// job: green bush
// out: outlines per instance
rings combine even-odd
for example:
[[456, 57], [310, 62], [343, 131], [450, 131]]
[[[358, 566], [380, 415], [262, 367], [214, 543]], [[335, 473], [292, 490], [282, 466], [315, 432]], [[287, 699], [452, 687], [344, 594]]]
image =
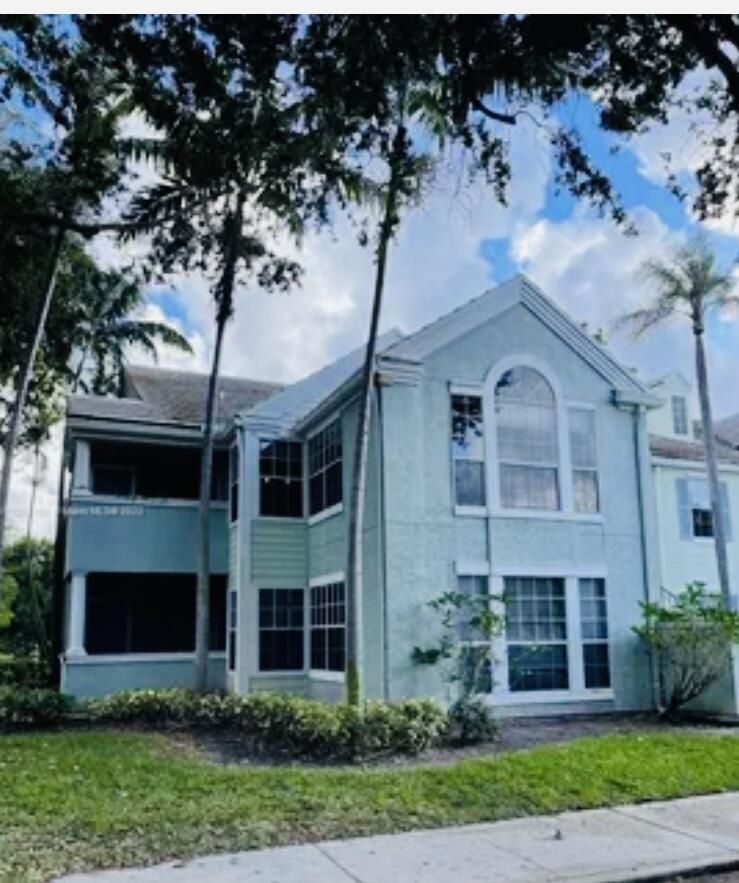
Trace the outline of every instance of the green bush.
[[72, 697], [47, 689], [18, 689], [0, 686], [0, 729], [38, 728], [58, 724], [66, 713], [71, 710], [73, 703]]
[[0, 656], [0, 687], [10, 687], [39, 688], [46, 687], [50, 684], [51, 674], [49, 668], [46, 664], [36, 659]]
[[258, 693], [247, 696], [212, 694], [200, 695], [183, 689], [128, 691], [90, 702], [88, 708], [98, 721], [158, 725], [178, 725], [227, 728], [238, 732], [259, 749], [284, 751], [297, 756], [354, 759], [395, 753], [416, 754], [441, 741], [446, 729], [446, 719], [443, 711], [432, 702], [415, 700], [396, 703], [367, 702], [363, 716], [354, 708], [341, 704], [331, 704], [287, 694]]
[[499, 736], [499, 726], [492, 714], [490, 707], [482, 700], [472, 697], [463, 697], [450, 706], [447, 714], [448, 722], [448, 730], [447, 734], [449, 741], [459, 745], [467, 745], [493, 741]]

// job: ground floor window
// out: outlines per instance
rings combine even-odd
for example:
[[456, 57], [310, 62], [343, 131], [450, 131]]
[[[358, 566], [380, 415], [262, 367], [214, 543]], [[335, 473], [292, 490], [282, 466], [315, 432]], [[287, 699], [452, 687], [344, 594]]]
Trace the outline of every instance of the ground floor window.
[[505, 577], [504, 594], [506, 625], [505, 630], [509, 692], [523, 692], [583, 689], [601, 689], [610, 687], [610, 670], [606, 592], [605, 580], [597, 578], [578, 579], [559, 577]]
[[346, 623], [345, 586], [343, 580], [310, 587], [310, 653], [311, 669], [319, 671], [343, 672], [345, 667], [345, 644], [346, 638], [345, 627]]
[[[88, 655], [105, 654], [175, 652], [193, 652], [195, 648], [195, 601], [196, 579], [194, 574], [142, 573], [92, 573], [87, 575], [85, 645]], [[226, 650], [226, 579], [224, 575], [212, 575], [211, 580], [210, 603], [210, 650], [215, 651]]]
[[488, 577], [483, 575], [460, 575], [457, 579], [457, 592], [469, 599], [468, 603], [460, 606], [460, 619], [457, 626], [458, 635], [461, 646], [461, 676], [465, 690], [480, 693], [490, 693], [493, 687], [492, 656], [492, 649], [489, 641], [474, 624], [482, 608], [490, 603]]
[[302, 670], [304, 666], [303, 642], [304, 638], [304, 591], [300, 589], [260, 589], [259, 594], [259, 667], [261, 671], [295, 671]]

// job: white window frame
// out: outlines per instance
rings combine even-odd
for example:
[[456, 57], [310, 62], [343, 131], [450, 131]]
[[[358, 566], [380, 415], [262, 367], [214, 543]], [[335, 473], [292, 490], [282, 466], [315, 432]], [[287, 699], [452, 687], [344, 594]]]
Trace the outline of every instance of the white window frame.
[[[306, 481], [305, 470], [306, 466], [305, 453], [305, 446], [300, 439], [293, 437], [274, 436], [257, 434], [256, 463], [256, 517], [260, 519], [275, 520], [281, 522], [295, 522], [304, 520], [306, 510], [305, 487]], [[275, 444], [279, 442], [283, 442], [300, 446], [300, 459], [302, 472], [300, 480], [301, 484], [301, 515], [262, 515], [262, 490], [261, 453], [263, 444]]]
[[[279, 586], [261, 585], [256, 588], [256, 630], [257, 634], [256, 653], [256, 677], [268, 676], [281, 677], [290, 677], [303, 676], [306, 671], [307, 662], [305, 655], [306, 616], [305, 597], [305, 588], [298, 586]], [[261, 669], [260, 664], [260, 649], [261, 634], [263, 629], [259, 621], [260, 603], [260, 592], [264, 591], [289, 591], [302, 592], [303, 602], [303, 622], [302, 626], [303, 636], [303, 667], [294, 669]], [[292, 628], [272, 626], [265, 630], [277, 631], [282, 630], [292, 631]]]
[[[570, 460], [570, 473], [572, 508], [574, 516], [581, 519], [598, 519], [602, 514], [603, 507], [600, 469], [599, 444], [600, 433], [597, 407], [591, 403], [572, 401], [566, 401], [568, 452]], [[593, 413], [593, 424], [595, 455], [595, 467], [585, 467], [575, 466], [572, 462], [570, 419], [570, 411], [587, 411]], [[575, 471], [589, 471], [595, 473], [598, 508], [595, 512], [580, 512], [575, 509], [574, 476]]]
[[[455, 515], [486, 515], [488, 506], [489, 484], [487, 477], [487, 460], [489, 456], [488, 447], [484, 387], [480, 386], [466, 386], [458, 384], [450, 384], [448, 395], [449, 416], [448, 429], [448, 449], [450, 453], [450, 477], [451, 497], [454, 509]], [[456, 396], [480, 399], [482, 418], [482, 439], [483, 451], [481, 460], [469, 458], [467, 462], [482, 462], [482, 467], [485, 503], [478, 505], [461, 504], [456, 501], [456, 461], [466, 459], [454, 456], [452, 429], [452, 399]]]
[[[233, 524], [237, 524], [241, 515], [241, 500], [240, 490], [242, 479], [242, 459], [240, 447], [238, 440], [229, 447], [228, 457], [229, 455], [228, 498], [227, 502], [228, 510], [228, 519], [229, 525]], [[233, 517], [234, 498], [236, 506], [236, 517]], [[234, 458], [235, 460], [236, 469], [234, 474]]]
[[[689, 418], [687, 400], [684, 395], [674, 394], [670, 398], [670, 408], [673, 434], [682, 437], [689, 437], [690, 431]], [[678, 418], [684, 418], [685, 424], [684, 432], [678, 429]], [[681, 403], [676, 407], [677, 402]]]
[[491, 610], [505, 617], [504, 603], [499, 599], [503, 597], [505, 577], [564, 578], [567, 628], [567, 648], [569, 689], [563, 690], [520, 691], [513, 692], [508, 689], [508, 645], [504, 629], [492, 642], [493, 661], [493, 688], [491, 693], [480, 694], [481, 698], [494, 706], [604, 701], [611, 701], [614, 697], [613, 680], [609, 688], [586, 688], [580, 608], [579, 580], [588, 578], [605, 580], [606, 611], [608, 627], [609, 664], [613, 675], [613, 621], [606, 569], [597, 567], [590, 567], [581, 569], [531, 566], [492, 568], [487, 562], [459, 561], [455, 567], [455, 575], [488, 575], [488, 591], [491, 598]]
[[306, 669], [310, 677], [316, 680], [343, 683], [345, 679], [345, 671], [331, 671], [312, 668], [311, 645], [312, 628], [311, 619], [311, 599], [312, 589], [335, 583], [343, 583], [344, 588], [345, 621], [343, 626], [346, 640], [347, 632], [346, 612], [347, 598], [347, 590], [344, 570], [310, 578], [306, 591], [305, 604], [305, 638], [304, 657]]
[[[304, 446], [304, 466], [303, 470], [304, 492], [304, 512], [307, 517], [308, 526], [315, 524], [343, 511], [343, 503], [346, 490], [343, 471], [345, 451], [344, 452], [343, 422], [341, 413], [335, 413], [323, 421], [306, 438]], [[338, 424], [341, 447], [341, 456], [339, 460], [342, 470], [342, 497], [340, 501], [313, 514], [310, 510], [310, 485], [313, 474], [310, 469], [310, 444], [314, 440], [333, 424]], [[322, 471], [326, 472], [326, 466]]]
[[[486, 376], [483, 409], [486, 418], [488, 498], [491, 514], [499, 516], [561, 518], [565, 515], [573, 515], [571, 473], [569, 447], [569, 428], [566, 410], [567, 406], [559, 380], [544, 361], [529, 353], [516, 353], [499, 360]], [[504, 508], [501, 501], [498, 449], [498, 424], [495, 406], [495, 389], [502, 376], [508, 371], [517, 367], [526, 367], [538, 372], [549, 383], [554, 396], [557, 433], [558, 462], [556, 467], [559, 498], [559, 509]]]

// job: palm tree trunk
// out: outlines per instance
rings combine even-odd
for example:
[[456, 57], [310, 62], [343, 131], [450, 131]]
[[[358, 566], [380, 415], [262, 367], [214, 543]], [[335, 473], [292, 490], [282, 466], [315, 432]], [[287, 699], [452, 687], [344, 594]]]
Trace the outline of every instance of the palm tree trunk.
[[0, 588], [2, 584], [4, 540], [6, 524], [13, 456], [19, 433], [23, 413], [35, 365], [35, 361], [44, 335], [46, 322], [56, 285], [60, 257], [65, 235], [65, 228], [60, 226], [57, 230], [53, 243], [46, 286], [33, 338], [20, 374], [8, 430], [3, 447], [3, 462], [0, 480]]
[[405, 148], [405, 128], [401, 125], [397, 130], [390, 159], [390, 175], [384, 213], [380, 224], [376, 258], [375, 282], [372, 311], [362, 376], [357, 434], [355, 442], [353, 472], [349, 516], [346, 586], [347, 596], [346, 692], [347, 703], [361, 708], [364, 696], [363, 589], [363, 532], [366, 479], [375, 367], [377, 338], [384, 288], [388, 246], [397, 222], [398, 197], [400, 186], [400, 164]]
[[730, 600], [730, 585], [725, 532], [718, 469], [715, 438], [712, 417], [706, 360], [703, 339], [703, 325], [700, 319], [693, 322], [695, 342], [695, 365], [701, 413], [703, 439], [704, 443], [713, 522], [714, 539], [720, 590], [726, 602]]
[[198, 691], [205, 692], [208, 684], [208, 663], [210, 616], [210, 504], [212, 473], [214, 413], [222, 347], [225, 325], [232, 313], [234, 288], [242, 223], [244, 196], [239, 194], [236, 209], [229, 220], [230, 232], [228, 239], [228, 249], [222, 275], [217, 289], [216, 336], [207, 397], [202, 451], [198, 525], [199, 536], [197, 570], [195, 656], [195, 684]]

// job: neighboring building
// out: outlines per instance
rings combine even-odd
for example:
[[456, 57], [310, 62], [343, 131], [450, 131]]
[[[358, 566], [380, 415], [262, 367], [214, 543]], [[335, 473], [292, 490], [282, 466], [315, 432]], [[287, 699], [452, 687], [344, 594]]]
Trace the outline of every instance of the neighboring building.
[[[380, 339], [376, 405], [372, 418], [364, 536], [364, 676], [369, 697], [447, 696], [436, 669], [412, 662], [413, 648], [431, 643], [439, 623], [427, 603], [448, 588], [507, 597], [507, 629], [494, 648], [495, 666], [487, 687], [491, 702], [510, 713], [647, 709], [654, 701], [649, 660], [631, 630], [650, 588], [661, 585], [645, 411], [661, 401], [524, 277], [516, 277], [407, 337], [393, 330]], [[223, 483], [216, 482], [212, 556], [213, 573], [229, 576], [225, 610], [214, 607], [214, 649], [227, 648], [213, 667], [213, 681], [241, 693], [280, 688], [334, 700], [343, 694], [347, 509], [356, 429], [362, 348], [284, 390], [226, 380], [233, 394], [221, 416], [235, 415], [220, 437], [229, 461], [228, 507]], [[196, 538], [193, 493], [200, 403], [178, 418], [177, 374], [149, 370], [144, 390], [132, 370], [128, 400], [74, 398], [70, 403], [67, 437], [75, 471], [69, 506], [111, 505], [111, 514], [72, 514], [67, 520], [68, 627], [63, 686], [80, 695], [102, 694], [127, 685], [188, 684], [192, 677], [193, 580]], [[149, 446], [168, 445], [168, 454], [149, 470], [136, 464]], [[189, 501], [172, 500], [171, 475], [188, 484]], [[171, 455], [178, 441], [190, 446], [190, 464]], [[137, 481], [139, 467], [165, 484], [151, 486]], [[116, 458], [97, 452], [97, 446], [115, 442]]]
[[[711, 592], [719, 590], [713, 530], [713, 520], [700, 427], [698, 403], [690, 382], [680, 374], [672, 373], [651, 383], [649, 389], [663, 401], [662, 407], [649, 411], [647, 422], [649, 431], [659, 539], [658, 546], [661, 579], [660, 588], [666, 597], [681, 592], [689, 582], [702, 581]], [[739, 424], [736, 417], [715, 423], [723, 519], [726, 533], [730, 583], [734, 597], [739, 591], [739, 543], [734, 534], [739, 521], [739, 452], [730, 440], [731, 426]], [[701, 705], [730, 714], [739, 714], [739, 663], [735, 663], [735, 674], [702, 698]]]

